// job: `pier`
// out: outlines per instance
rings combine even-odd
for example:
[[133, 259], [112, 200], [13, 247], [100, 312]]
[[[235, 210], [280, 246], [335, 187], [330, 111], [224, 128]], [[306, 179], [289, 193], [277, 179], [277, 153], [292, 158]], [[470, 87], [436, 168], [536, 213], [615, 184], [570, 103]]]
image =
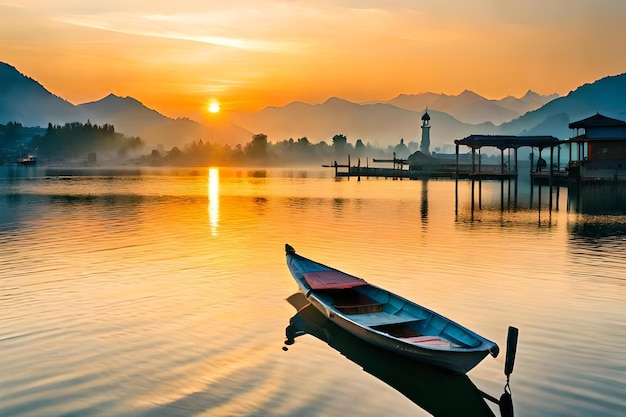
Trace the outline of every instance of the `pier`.
[[[455, 179], [498, 180], [517, 179], [519, 174], [518, 161], [518, 148], [530, 147], [530, 176], [533, 182], [551, 185], [565, 185], [572, 182], [579, 183], [626, 182], [626, 122], [597, 114], [579, 121], [570, 123], [569, 127], [576, 130], [576, 136], [567, 140], [561, 140], [552, 136], [473, 135], [455, 141], [455, 154], [444, 157], [433, 156], [427, 150], [414, 152], [406, 159], [396, 158], [395, 152], [392, 159], [374, 159], [373, 162], [393, 164], [391, 168], [361, 167], [359, 157], [357, 166], [352, 166], [348, 155], [348, 164], [335, 164], [325, 166], [335, 168], [335, 177], [377, 177], [399, 179]], [[484, 147], [497, 148], [500, 152], [500, 164], [484, 164], [481, 152]], [[561, 145], [569, 145], [569, 156], [566, 166], [561, 167]], [[425, 114], [423, 127], [427, 133], [430, 127], [428, 123], [429, 117]], [[470, 147], [470, 153], [460, 154], [460, 146]], [[542, 152], [549, 149], [549, 157], [544, 160]], [[535, 149], [539, 151], [535, 162]], [[428, 135], [421, 140], [429, 139]]]
[[454, 159], [448, 158], [439, 158], [424, 154], [419, 151], [414, 153], [407, 159], [397, 158], [394, 152], [392, 159], [373, 159], [373, 163], [382, 163], [391, 164], [391, 167], [370, 167], [368, 162], [365, 167], [361, 166], [361, 160], [359, 157], [356, 165], [352, 165], [349, 154], [347, 164], [342, 164], [335, 161], [329, 165], [321, 165], [325, 167], [335, 168], [335, 177], [341, 178], [346, 177], [372, 177], [415, 180], [424, 179], [451, 179], [504, 180], [516, 178], [518, 173], [516, 160], [514, 169], [511, 169], [510, 156], [509, 162], [505, 164], [503, 157], [501, 164], [483, 164], [479, 149], [478, 158], [472, 153], [470, 162], [470, 155], [463, 155], [465, 161], [461, 163], [458, 152]]
[[473, 172], [466, 166], [460, 166], [458, 171], [454, 169], [422, 170], [412, 170], [400, 168], [364, 167], [334, 163], [330, 165], [323, 165], [327, 167], [335, 168], [335, 177], [341, 178], [350, 177], [369, 177], [416, 180], [423, 179], [511, 179], [516, 177], [516, 174], [507, 172], [503, 173], [499, 172], [495, 169], [491, 169], [491, 165], [484, 168], [480, 173]]

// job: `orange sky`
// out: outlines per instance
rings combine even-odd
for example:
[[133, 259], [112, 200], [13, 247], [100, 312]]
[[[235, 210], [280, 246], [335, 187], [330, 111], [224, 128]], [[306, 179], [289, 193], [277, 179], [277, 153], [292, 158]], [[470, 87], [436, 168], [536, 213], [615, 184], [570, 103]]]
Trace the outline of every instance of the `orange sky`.
[[296, 100], [315, 104], [334, 96], [357, 102], [390, 99], [401, 93], [435, 92], [454, 95], [467, 88], [488, 98], [519, 97], [530, 89], [543, 94], [565, 94], [580, 85], [626, 71], [623, 48], [626, 43], [626, 32], [623, 28], [626, 5], [624, 0], [510, 0], [445, 0], [431, 1], [405, 0], [373, 1], [369, 0], [303, 1], [231, 0], [225, 3], [208, 0], [161, 1], [157, 0], [56, 0], [0, 0], [0, 59], [43, 84], [47, 89], [75, 104], [98, 100], [110, 93], [132, 97], [170, 117], [202, 118], [209, 101], [218, 100], [225, 111], [257, 110], [269, 106], [281, 106]]

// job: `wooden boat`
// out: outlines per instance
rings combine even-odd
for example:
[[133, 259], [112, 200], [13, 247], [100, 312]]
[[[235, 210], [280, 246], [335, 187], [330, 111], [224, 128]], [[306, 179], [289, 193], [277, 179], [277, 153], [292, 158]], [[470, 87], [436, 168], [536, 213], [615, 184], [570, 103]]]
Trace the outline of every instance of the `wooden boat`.
[[490, 354], [495, 358], [499, 352], [497, 344], [437, 313], [382, 288], [372, 285], [360, 278], [350, 275], [297, 254], [288, 243], [285, 247], [288, 268], [307, 300], [333, 322], [355, 336], [376, 346], [387, 349], [410, 358], [444, 368], [457, 373], [465, 374]]
[[[357, 364], [365, 371], [398, 391], [432, 416], [456, 416], [495, 417], [480, 389], [470, 380], [469, 376], [448, 372], [444, 369], [420, 362], [381, 348], [356, 337], [323, 316], [321, 312], [309, 303], [303, 308], [298, 308], [298, 313], [291, 318], [285, 332], [287, 339], [284, 343], [289, 346], [293, 344], [296, 338], [308, 334], [326, 343], [349, 360]], [[303, 293], [297, 293], [297, 296], [304, 298]], [[294, 298], [290, 297], [288, 301], [292, 302]]]
[[35, 156], [29, 155], [28, 157], [22, 158], [18, 160], [18, 164], [21, 165], [36, 165], [37, 163], [37, 157]]

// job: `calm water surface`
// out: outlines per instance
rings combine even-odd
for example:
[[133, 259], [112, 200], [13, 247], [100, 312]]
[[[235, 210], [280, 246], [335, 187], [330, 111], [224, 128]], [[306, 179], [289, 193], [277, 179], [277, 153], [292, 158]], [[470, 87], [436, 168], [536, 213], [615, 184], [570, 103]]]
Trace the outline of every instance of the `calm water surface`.
[[386, 287], [445, 315], [497, 342], [504, 352], [508, 325], [520, 328], [518, 355], [511, 383], [516, 416], [623, 416], [626, 411], [626, 207], [624, 190], [612, 187], [567, 191], [510, 184], [443, 181], [336, 180], [325, 170], [185, 169], [79, 169], [0, 167], [0, 416], [419, 416], [437, 413], [437, 405], [427, 402], [440, 395], [448, 403], [461, 401], [475, 386], [498, 398], [504, 384], [504, 356], [486, 359], [463, 380], [454, 380], [408, 364], [398, 364], [378, 352], [364, 358], [368, 351], [328, 329], [299, 337], [286, 353], [282, 349], [286, 328], [295, 311], [284, 299], [297, 290], [285, 265], [284, 244], [289, 242], [299, 253]]

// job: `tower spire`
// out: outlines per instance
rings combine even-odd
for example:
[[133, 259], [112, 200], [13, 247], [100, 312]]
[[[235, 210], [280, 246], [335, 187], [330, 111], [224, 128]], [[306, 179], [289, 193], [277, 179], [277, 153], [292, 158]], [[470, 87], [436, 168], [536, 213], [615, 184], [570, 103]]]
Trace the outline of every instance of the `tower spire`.
[[430, 149], [429, 151], [430, 143], [430, 114], [429, 116], [427, 106], [425, 112], [421, 118], [422, 122], [421, 128], [422, 130], [422, 137], [420, 147], [420, 152], [427, 155], [430, 155]]

